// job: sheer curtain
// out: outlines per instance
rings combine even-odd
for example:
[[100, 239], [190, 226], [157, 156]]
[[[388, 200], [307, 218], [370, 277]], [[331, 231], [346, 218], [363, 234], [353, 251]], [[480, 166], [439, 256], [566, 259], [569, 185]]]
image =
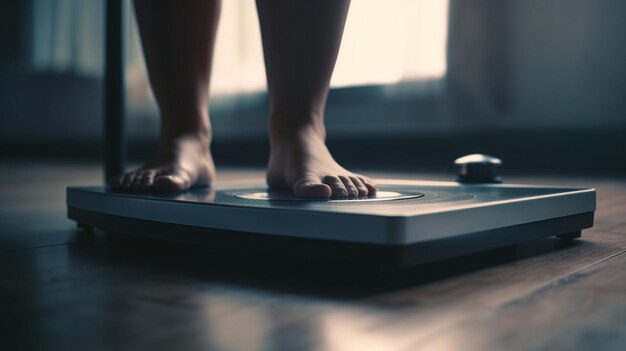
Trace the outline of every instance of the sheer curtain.
[[[351, 5], [342, 46], [332, 83], [334, 87], [397, 83], [405, 80], [436, 79], [443, 77], [446, 71], [445, 49], [446, 45], [448, 0], [354, 0]], [[33, 0], [33, 16], [32, 65], [36, 70], [69, 71], [85, 75], [100, 75], [102, 71], [104, 0]], [[219, 28], [212, 86], [212, 92], [217, 95], [226, 95], [258, 91], [265, 88], [265, 76], [259, 30], [254, 0], [229, 0], [223, 2], [223, 11]], [[128, 72], [130, 80], [142, 80], [145, 70], [131, 3], [127, 1], [127, 39]], [[141, 82], [130, 82], [137, 89]]]
[[[447, 29], [447, 0], [357, 0], [352, 1], [339, 56], [332, 82], [332, 87], [339, 87], [378, 84], [391, 84], [410, 79], [441, 78], [446, 71], [445, 52]], [[259, 90], [264, 88], [265, 80], [259, 30], [254, 1], [248, 0], [224, 1], [222, 21], [219, 29], [214, 70], [213, 93], [224, 94]]]
[[[435, 100], [444, 94], [443, 83], [447, 74], [448, 0], [353, 0], [351, 6], [336, 67], [331, 84], [335, 88], [349, 88], [353, 91], [370, 86], [359, 93], [339, 94], [342, 98], [333, 100], [329, 105], [329, 130], [353, 133], [407, 132], [445, 123], [438, 114]], [[260, 136], [265, 128], [266, 99], [260, 93], [265, 90], [265, 75], [259, 27], [254, 0], [225, 0], [218, 33], [211, 86], [213, 120], [220, 120], [215, 129], [216, 135], [239, 136]], [[104, 0], [31, 0], [34, 19], [26, 25], [32, 26], [31, 66], [35, 72], [58, 73], [73, 77], [100, 79], [103, 71]], [[126, 5], [126, 83], [128, 99], [129, 133], [133, 136], [148, 138], [157, 134], [158, 127], [156, 105], [149, 86], [132, 3], [128, 0]], [[84, 105], [100, 103], [84, 101]]]
[[101, 76], [103, 67], [104, 0], [32, 0], [32, 21], [25, 21], [24, 24], [33, 27], [23, 29], [27, 33], [32, 33], [30, 54], [30, 64], [35, 71], [69, 72], [81, 75], [92, 76]]

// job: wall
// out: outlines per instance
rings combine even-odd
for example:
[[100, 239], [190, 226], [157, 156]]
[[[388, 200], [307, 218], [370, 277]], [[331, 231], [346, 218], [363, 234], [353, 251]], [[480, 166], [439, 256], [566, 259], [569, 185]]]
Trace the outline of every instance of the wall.
[[509, 17], [511, 18], [511, 69], [510, 73], [511, 105], [513, 113], [507, 123], [515, 125], [574, 127], [626, 125], [626, 19], [626, 2], [610, 0], [562, 0], [540, 1], [516, 0], [511, 2]]

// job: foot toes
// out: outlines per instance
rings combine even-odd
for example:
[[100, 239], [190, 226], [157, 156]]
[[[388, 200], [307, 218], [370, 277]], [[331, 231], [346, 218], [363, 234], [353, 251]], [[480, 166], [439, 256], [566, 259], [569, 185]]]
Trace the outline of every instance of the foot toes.
[[335, 198], [344, 198], [348, 197], [348, 192], [344, 184], [339, 178], [340, 177], [332, 176], [327, 176], [323, 178], [323, 183], [329, 185], [332, 190], [332, 197]]
[[333, 192], [330, 186], [322, 183], [317, 179], [313, 177], [304, 178], [294, 184], [293, 189], [295, 196], [301, 198], [311, 198], [326, 199], [331, 197]]
[[360, 177], [361, 182], [365, 185], [368, 191], [368, 196], [375, 196], [378, 190], [378, 187], [375, 182], [371, 179], [367, 177]]
[[132, 189], [131, 188], [133, 183], [136, 176], [136, 174], [135, 172], [132, 172], [125, 174], [122, 181], [122, 185], [121, 187], [126, 190]]
[[146, 171], [138, 171], [137, 173], [136, 171], [135, 177], [134, 177], [131, 185], [131, 189], [134, 191], [138, 191], [143, 190], [141, 186], [141, 181], [145, 172]]
[[359, 191], [356, 186], [352, 181], [350, 177], [346, 176], [339, 176], [340, 179], [344, 185], [348, 193], [348, 197], [351, 198], [357, 198], [359, 195]]
[[352, 182], [356, 187], [358, 191], [358, 196], [361, 197], [367, 197], [369, 193], [369, 191], [362, 181], [362, 180], [355, 176], [351, 176], [350, 179]]
[[174, 192], [183, 191], [188, 189], [190, 185], [189, 180], [181, 175], [177, 174], [173, 174], [169, 175], [161, 175], [156, 177], [153, 182], [154, 186], [157, 190], [169, 192]]
[[131, 172], [111, 178], [108, 183], [113, 189], [117, 189], [137, 191], [146, 191], [153, 185], [156, 171], [152, 170], [140, 170]]
[[138, 188], [141, 190], [148, 190], [153, 185], [154, 179], [156, 172], [152, 170], [147, 170], [149, 171], [144, 172], [138, 182]]

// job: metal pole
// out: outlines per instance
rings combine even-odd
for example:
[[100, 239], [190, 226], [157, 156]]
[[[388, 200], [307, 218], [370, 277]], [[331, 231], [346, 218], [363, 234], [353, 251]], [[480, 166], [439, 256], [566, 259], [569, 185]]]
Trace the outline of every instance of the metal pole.
[[124, 66], [125, 60], [124, 51], [123, 0], [106, 0], [106, 46], [104, 92], [104, 171], [105, 183], [113, 176], [121, 174], [125, 170], [126, 156], [125, 117], [125, 70]]

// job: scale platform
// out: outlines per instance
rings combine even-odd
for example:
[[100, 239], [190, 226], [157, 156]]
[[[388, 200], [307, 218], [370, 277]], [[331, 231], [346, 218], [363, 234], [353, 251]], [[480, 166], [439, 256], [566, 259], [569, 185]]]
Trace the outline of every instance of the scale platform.
[[592, 227], [595, 208], [595, 189], [506, 184], [468, 184], [464, 183], [377, 179], [380, 189], [376, 197], [347, 200], [301, 200], [286, 192], [269, 192], [262, 181], [251, 180], [222, 185], [214, 189], [200, 188], [177, 194], [136, 194], [113, 191], [106, 187], [67, 187], [68, 217], [83, 226], [229, 250], [365, 262], [402, 267], [425, 263], [553, 236], [568, 240], [580, 237], [582, 229]]

